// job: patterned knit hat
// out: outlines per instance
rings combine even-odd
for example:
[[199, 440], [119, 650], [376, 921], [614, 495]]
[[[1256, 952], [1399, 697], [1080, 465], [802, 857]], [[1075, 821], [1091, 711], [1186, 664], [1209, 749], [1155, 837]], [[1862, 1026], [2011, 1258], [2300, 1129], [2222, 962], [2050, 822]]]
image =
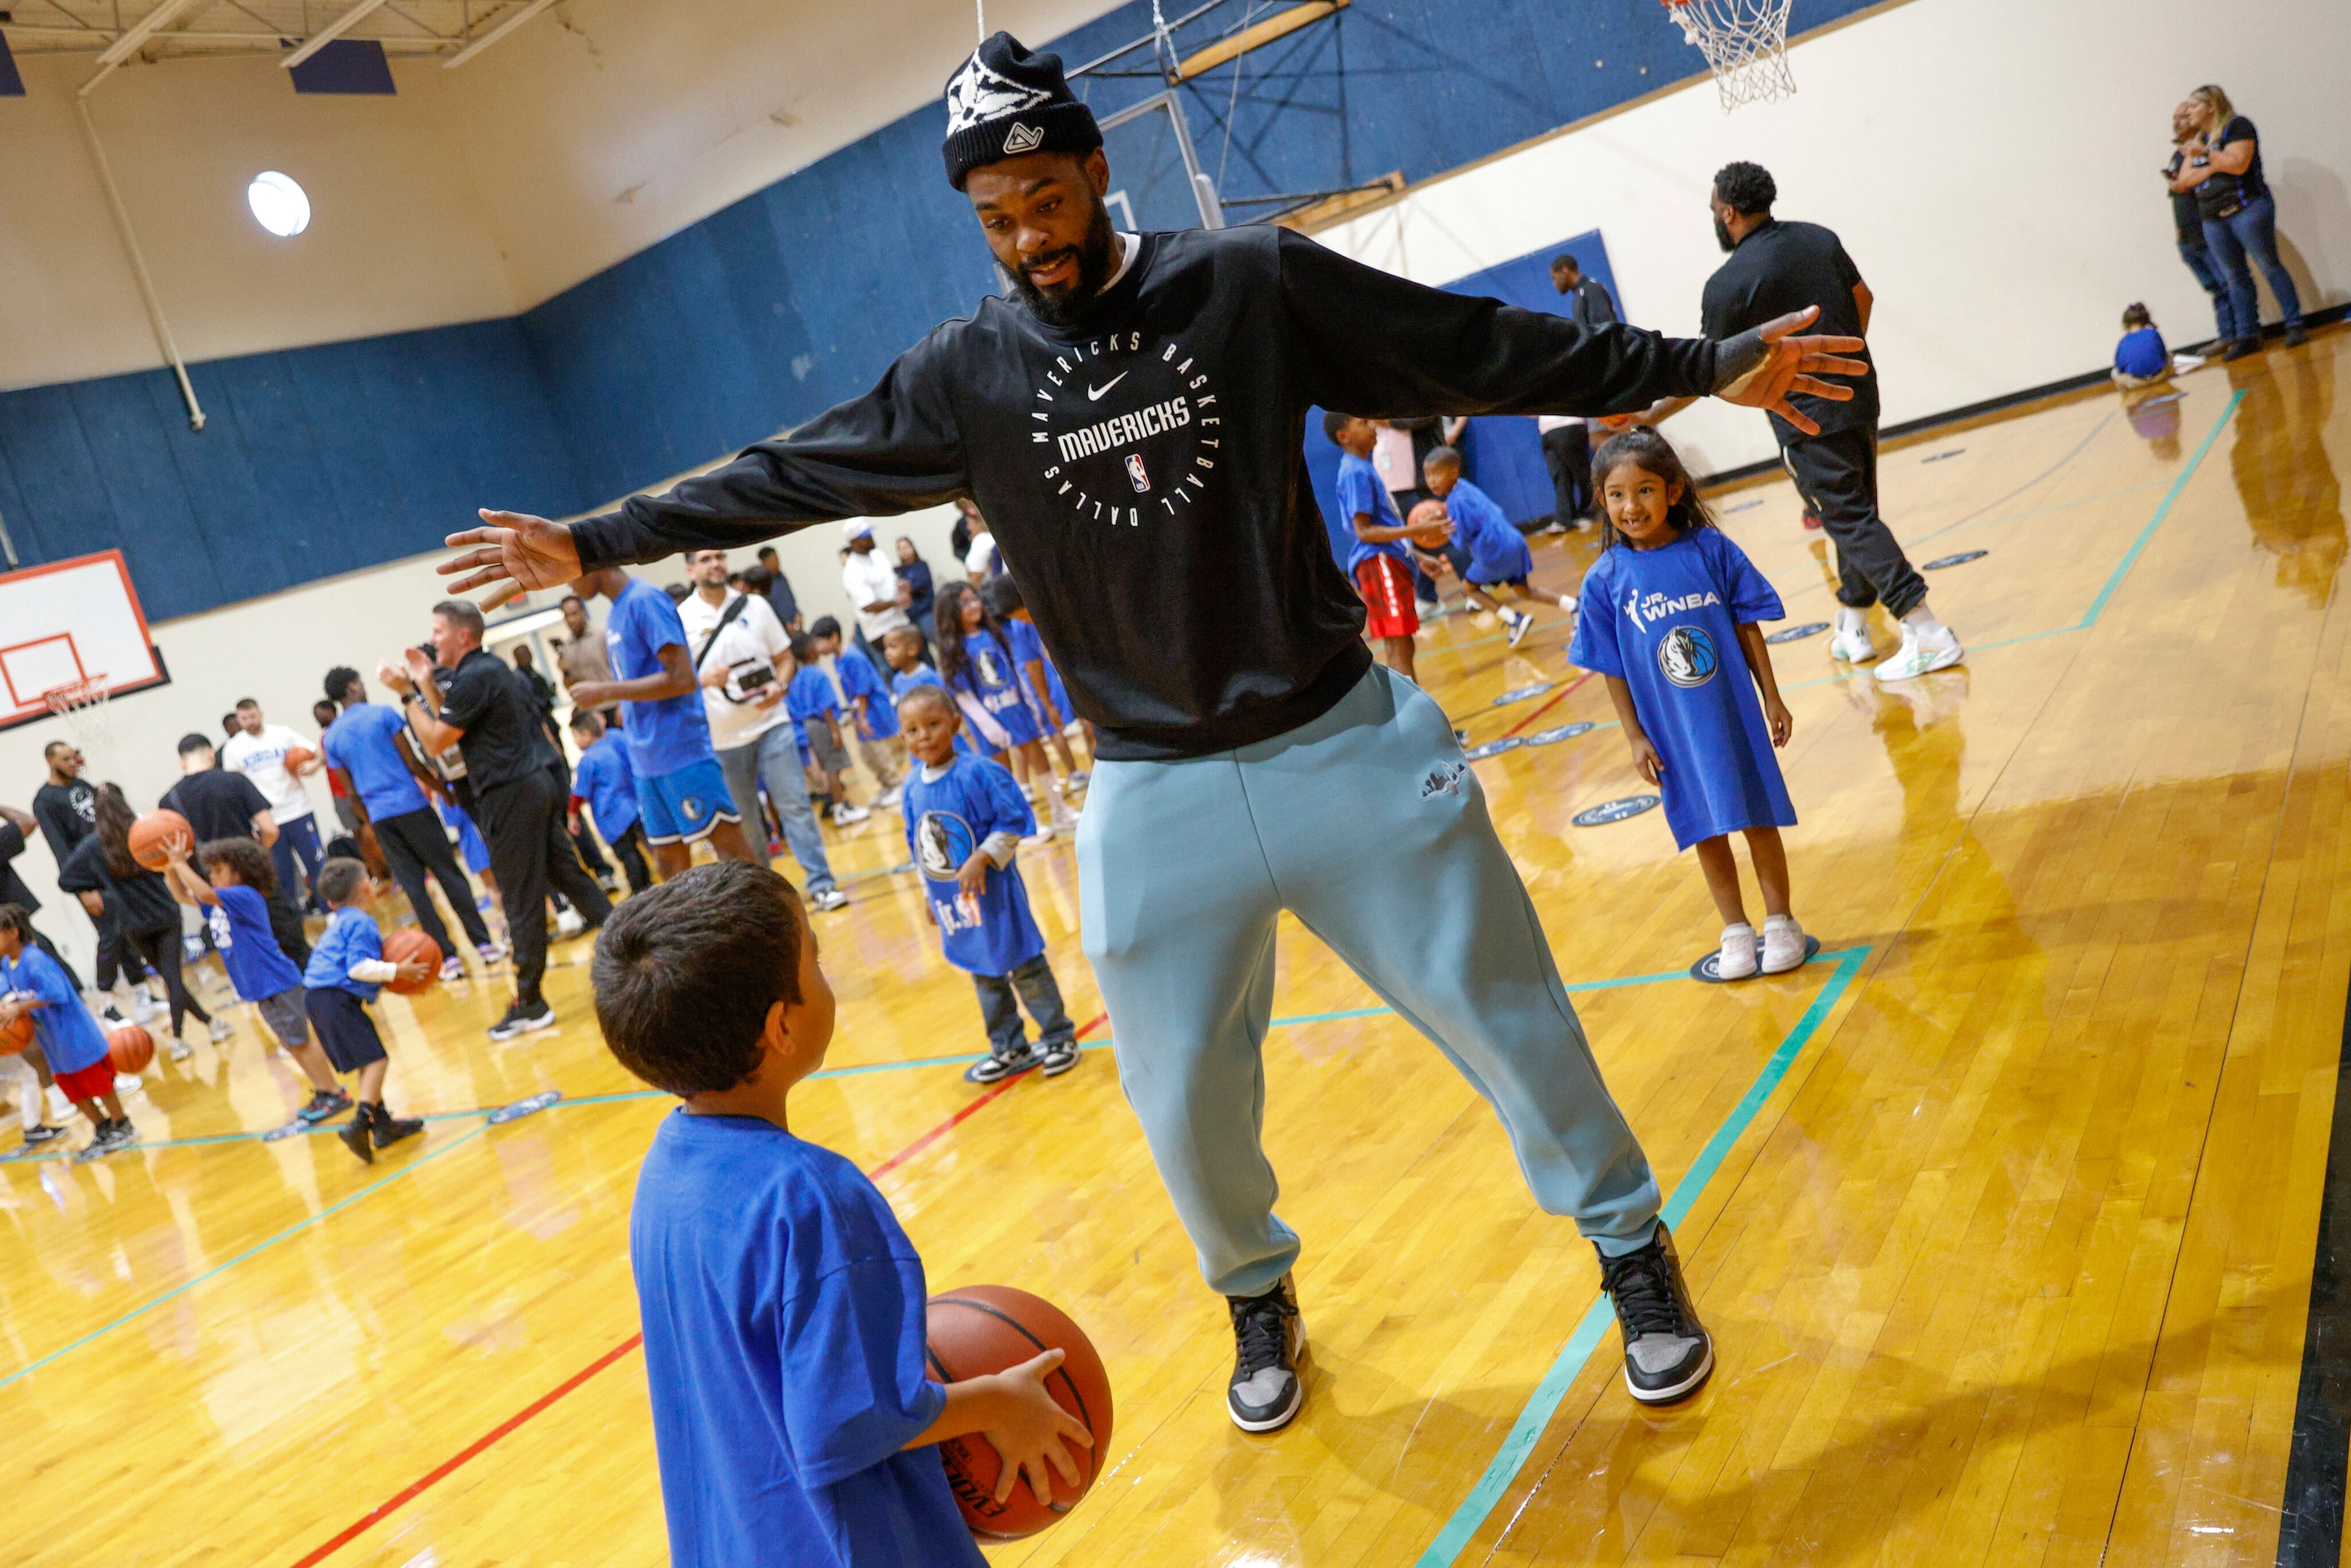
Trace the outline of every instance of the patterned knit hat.
[[1008, 33], [998, 32], [985, 41], [951, 78], [945, 92], [949, 128], [942, 150], [949, 183], [961, 191], [972, 168], [1035, 152], [1089, 152], [1103, 142], [1091, 110], [1069, 91], [1059, 56], [1031, 53]]

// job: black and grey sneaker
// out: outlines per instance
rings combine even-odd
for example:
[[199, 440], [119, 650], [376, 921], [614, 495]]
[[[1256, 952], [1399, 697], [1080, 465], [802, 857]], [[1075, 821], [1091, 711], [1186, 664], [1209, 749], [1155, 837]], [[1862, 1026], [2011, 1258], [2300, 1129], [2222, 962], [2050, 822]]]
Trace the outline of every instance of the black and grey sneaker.
[[1080, 1059], [1080, 1049], [1073, 1040], [1061, 1042], [1040, 1043], [1037, 1048], [1038, 1058], [1044, 1077], [1059, 1076], [1077, 1065]]
[[392, 1116], [385, 1106], [379, 1103], [371, 1108], [373, 1141], [376, 1148], [381, 1149], [423, 1132], [425, 1124], [421, 1118], [397, 1118]]
[[1249, 1432], [1269, 1432], [1289, 1425], [1302, 1405], [1303, 1385], [1296, 1364], [1305, 1355], [1303, 1331], [1290, 1276], [1285, 1275], [1272, 1291], [1258, 1297], [1228, 1297], [1237, 1343], [1236, 1362], [1228, 1394], [1228, 1413], [1238, 1427]]
[[543, 1000], [536, 1004], [526, 1004], [518, 1000], [513, 1004], [498, 1022], [490, 1027], [486, 1032], [492, 1041], [504, 1042], [527, 1034], [556, 1028], [557, 1019], [553, 1008]]
[[133, 1145], [139, 1142], [139, 1134], [136, 1127], [127, 1116], [115, 1119], [100, 1127], [96, 1143], [109, 1153]]
[[374, 1155], [370, 1134], [376, 1107], [361, 1104], [350, 1121], [336, 1130], [336, 1134], [350, 1151], [367, 1164], [374, 1164]]
[[993, 1053], [970, 1065], [964, 1075], [966, 1082], [982, 1085], [994, 1084], [1039, 1066], [1039, 1060], [1033, 1049], [1025, 1042], [1011, 1051]]
[[306, 1124], [314, 1124], [339, 1115], [351, 1108], [353, 1102], [348, 1093], [339, 1088], [333, 1091], [314, 1090], [308, 1103], [296, 1113], [296, 1119]]
[[63, 1126], [36, 1124], [24, 1129], [23, 1145], [25, 1148], [29, 1149], [44, 1146], [64, 1136], [66, 1130]]
[[1604, 1288], [1612, 1298], [1625, 1349], [1625, 1375], [1628, 1391], [1637, 1402], [1654, 1405], [1676, 1402], [1694, 1393], [1710, 1375], [1715, 1361], [1711, 1337], [1696, 1315], [1667, 1227], [1659, 1221], [1648, 1244], [1620, 1258], [1601, 1257]]

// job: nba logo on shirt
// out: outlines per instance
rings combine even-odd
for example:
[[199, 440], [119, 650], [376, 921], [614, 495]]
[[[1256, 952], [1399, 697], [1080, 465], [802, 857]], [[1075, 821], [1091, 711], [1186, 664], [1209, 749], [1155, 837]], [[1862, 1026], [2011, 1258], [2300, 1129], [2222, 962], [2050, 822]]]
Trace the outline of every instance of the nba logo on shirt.
[[1152, 487], [1139, 454], [1129, 454], [1125, 459], [1125, 467], [1136, 493], [1147, 493]]

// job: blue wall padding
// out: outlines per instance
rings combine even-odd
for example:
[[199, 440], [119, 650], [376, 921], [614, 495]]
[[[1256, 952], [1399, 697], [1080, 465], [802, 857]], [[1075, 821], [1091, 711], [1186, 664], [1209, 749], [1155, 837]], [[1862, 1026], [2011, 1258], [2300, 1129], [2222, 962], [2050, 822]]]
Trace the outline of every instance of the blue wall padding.
[[394, 95], [396, 89], [382, 42], [372, 39], [339, 39], [329, 42], [308, 59], [290, 68], [293, 89], [298, 94], [346, 95]]
[[[980, 235], [940, 170], [943, 110], [934, 102], [512, 319], [209, 362], [193, 371], [212, 423], [191, 434], [168, 372], [159, 371], [0, 394], [0, 509], [27, 565], [120, 545], [151, 619], [182, 615], [429, 549], [482, 504], [562, 516], [653, 485], [810, 417], [872, 384], [893, 356], [942, 319], [967, 313], [998, 285]], [[1415, 181], [1480, 158], [1693, 73], [1700, 64], [1652, 0], [1358, 0], [1347, 9], [1180, 89], [1199, 156], [1227, 198], [1346, 186], [1397, 171]], [[1114, 176], [1146, 226], [1197, 222], [1165, 131], [1140, 127], [1113, 138]], [[1551, 510], [1529, 422], [1474, 437], [1476, 476], [1516, 518]], [[1140, 35], [1149, 26], [1149, 0], [1136, 0], [1053, 44], [1072, 66]], [[1150, 82], [1082, 78], [1102, 114], [1150, 94]], [[1861, 8], [1865, 0], [1798, 0], [1798, 26], [1816, 26]], [[1215, 37], [1196, 27], [1178, 40], [1187, 52]]]

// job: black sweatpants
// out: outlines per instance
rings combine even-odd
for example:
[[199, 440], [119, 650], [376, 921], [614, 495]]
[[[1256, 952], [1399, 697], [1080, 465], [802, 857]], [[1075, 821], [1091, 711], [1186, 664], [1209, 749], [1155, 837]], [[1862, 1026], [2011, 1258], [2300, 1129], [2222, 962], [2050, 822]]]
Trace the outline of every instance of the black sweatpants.
[[423, 932], [436, 943], [444, 957], [455, 951], [445, 925], [432, 901], [426, 878], [428, 871], [438, 880], [469, 939], [477, 948], [491, 943], [491, 935], [475, 904], [473, 887], [456, 860], [439, 817], [430, 807], [374, 821], [377, 841], [395, 880], [406, 894]]
[[1545, 464], [1555, 490], [1554, 521], [1562, 527], [1574, 527], [1578, 518], [1595, 509], [1591, 467], [1592, 453], [1585, 424], [1558, 427], [1542, 433], [1541, 442]]
[[1880, 517], [1877, 505], [1876, 435], [1873, 428], [1823, 433], [1790, 443], [1782, 453], [1800, 493], [1837, 548], [1840, 579], [1836, 596], [1841, 603], [1858, 610], [1880, 602], [1897, 621], [1926, 598], [1927, 587]]
[[182, 932], [177, 925], [141, 931], [123, 929], [117, 934], [125, 953], [136, 953], [165, 982], [169, 1003], [171, 1031], [175, 1036], [181, 1033], [183, 1014], [191, 1014], [200, 1021], [209, 1024], [212, 1017], [193, 998], [185, 987], [182, 970]]
[[653, 885], [653, 878], [645, 857], [646, 841], [641, 822], [633, 822], [618, 841], [611, 845], [614, 857], [619, 860], [632, 893], [643, 893]]
[[550, 891], [562, 893], [592, 927], [600, 925], [611, 915], [611, 903], [580, 862], [567, 832], [569, 790], [559, 768], [552, 766], [516, 780], [475, 791], [475, 820], [487, 845], [507, 920], [519, 1004], [535, 1009], [540, 1002], [547, 948], [546, 902]]

